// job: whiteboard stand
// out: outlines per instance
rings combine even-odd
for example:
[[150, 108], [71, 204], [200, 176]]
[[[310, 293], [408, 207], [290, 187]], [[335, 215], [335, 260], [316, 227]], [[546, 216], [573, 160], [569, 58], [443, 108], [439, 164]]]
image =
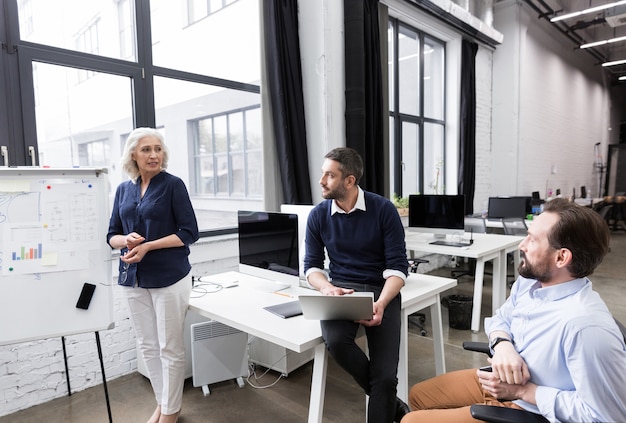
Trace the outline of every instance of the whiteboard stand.
[[[108, 227], [108, 201], [110, 189], [106, 169], [94, 168], [62, 168], [10, 167], [0, 169], [0, 263], [0, 322], [20, 322], [14, 325], [0, 325], [0, 345], [10, 344], [62, 336], [68, 391], [71, 396], [71, 391], [65, 343], [65, 335], [95, 332], [110, 423], [112, 419], [100, 340], [98, 331], [112, 329], [115, 325], [112, 289], [111, 249], [102, 238]], [[95, 286], [84, 306], [78, 306], [86, 286]]]
[[[98, 330], [95, 333], [96, 342], [101, 369], [105, 396], [108, 415], [109, 417], [109, 422], [112, 423], [112, 416], [109, 397], [104, 365], [102, 352], [101, 343]], [[72, 394], [71, 390], [68, 364], [65, 341], [65, 336], [60, 337], [62, 340], [63, 352], [67, 383], [68, 387], [68, 397]]]
[[103, 385], [105, 394], [107, 409], [108, 414], [109, 418], [109, 423], [112, 423], [112, 416], [109, 398], [107, 384], [106, 380], [105, 369], [103, 361], [103, 357], [100, 339], [98, 330], [95, 333], [99, 359], [101, 367], [103, 381]]
[[[0, 295], [0, 322], [16, 321], [20, 324], [0, 326], [0, 345], [24, 342], [61, 336], [69, 395], [71, 391], [65, 340], [65, 335], [95, 332], [110, 423], [112, 419], [100, 340], [98, 331], [113, 328], [115, 324], [111, 283], [111, 249], [101, 238], [107, 232], [109, 185], [106, 169], [90, 168], [63, 169], [27, 167], [0, 168]], [[85, 307], [77, 305], [87, 285], [94, 287]]]

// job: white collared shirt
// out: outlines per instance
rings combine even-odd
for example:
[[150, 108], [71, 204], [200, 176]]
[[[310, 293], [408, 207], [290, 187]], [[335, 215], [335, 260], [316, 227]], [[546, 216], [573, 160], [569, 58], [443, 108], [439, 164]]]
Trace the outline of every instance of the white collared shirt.
[[354, 207], [350, 211], [346, 212], [337, 205], [336, 200], [333, 200], [331, 206], [331, 215], [334, 215], [336, 213], [341, 213], [348, 214], [356, 210], [366, 211], [366, 208], [363, 190], [357, 185], [358, 193], [357, 200]]

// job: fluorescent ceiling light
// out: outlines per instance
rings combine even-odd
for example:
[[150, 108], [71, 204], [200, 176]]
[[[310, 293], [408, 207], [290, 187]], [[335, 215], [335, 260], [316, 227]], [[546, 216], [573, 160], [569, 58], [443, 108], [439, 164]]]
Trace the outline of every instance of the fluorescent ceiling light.
[[585, 14], [592, 13], [610, 8], [619, 5], [626, 4], [626, 0], [624, 0], [590, 8], [584, 10], [563, 15], [551, 18], [550, 21], [555, 22], [575, 17]]
[[616, 42], [622, 41], [626, 41], [626, 36], [621, 36], [623, 37], [618, 37], [610, 39], [584, 44], [579, 47], [582, 49], [589, 48]]
[[626, 80], [626, 76], [622, 76], [617, 79], [619, 80]]
[[620, 60], [616, 61], [608, 62], [602, 64], [603, 67], [615, 66], [616, 65], [626, 64], [626, 60]]

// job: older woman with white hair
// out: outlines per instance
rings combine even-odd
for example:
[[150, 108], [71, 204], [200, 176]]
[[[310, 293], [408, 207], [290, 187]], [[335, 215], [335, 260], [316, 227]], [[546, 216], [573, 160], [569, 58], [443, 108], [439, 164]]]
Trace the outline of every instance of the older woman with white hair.
[[121, 161], [122, 167], [131, 179], [118, 185], [106, 240], [113, 249], [121, 249], [118, 284], [122, 286], [127, 299], [130, 317], [156, 398], [157, 406], [148, 423], [175, 423], [181, 410], [184, 379], [184, 322], [192, 286], [189, 259], [189, 246], [199, 238], [197, 222], [187, 189], [181, 179], [166, 172], [169, 155], [163, 136], [158, 130], [151, 128], [137, 128], [128, 135]]

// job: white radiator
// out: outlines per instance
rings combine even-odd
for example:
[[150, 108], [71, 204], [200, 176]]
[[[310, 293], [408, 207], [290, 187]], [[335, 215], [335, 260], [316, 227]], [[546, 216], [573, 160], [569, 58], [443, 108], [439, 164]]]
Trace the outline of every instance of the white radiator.
[[247, 334], [231, 327], [214, 321], [191, 324], [191, 346], [193, 386], [197, 387], [202, 386], [204, 396], [210, 395], [209, 384], [215, 383], [235, 378], [240, 387], [244, 386], [243, 378], [248, 376]]

